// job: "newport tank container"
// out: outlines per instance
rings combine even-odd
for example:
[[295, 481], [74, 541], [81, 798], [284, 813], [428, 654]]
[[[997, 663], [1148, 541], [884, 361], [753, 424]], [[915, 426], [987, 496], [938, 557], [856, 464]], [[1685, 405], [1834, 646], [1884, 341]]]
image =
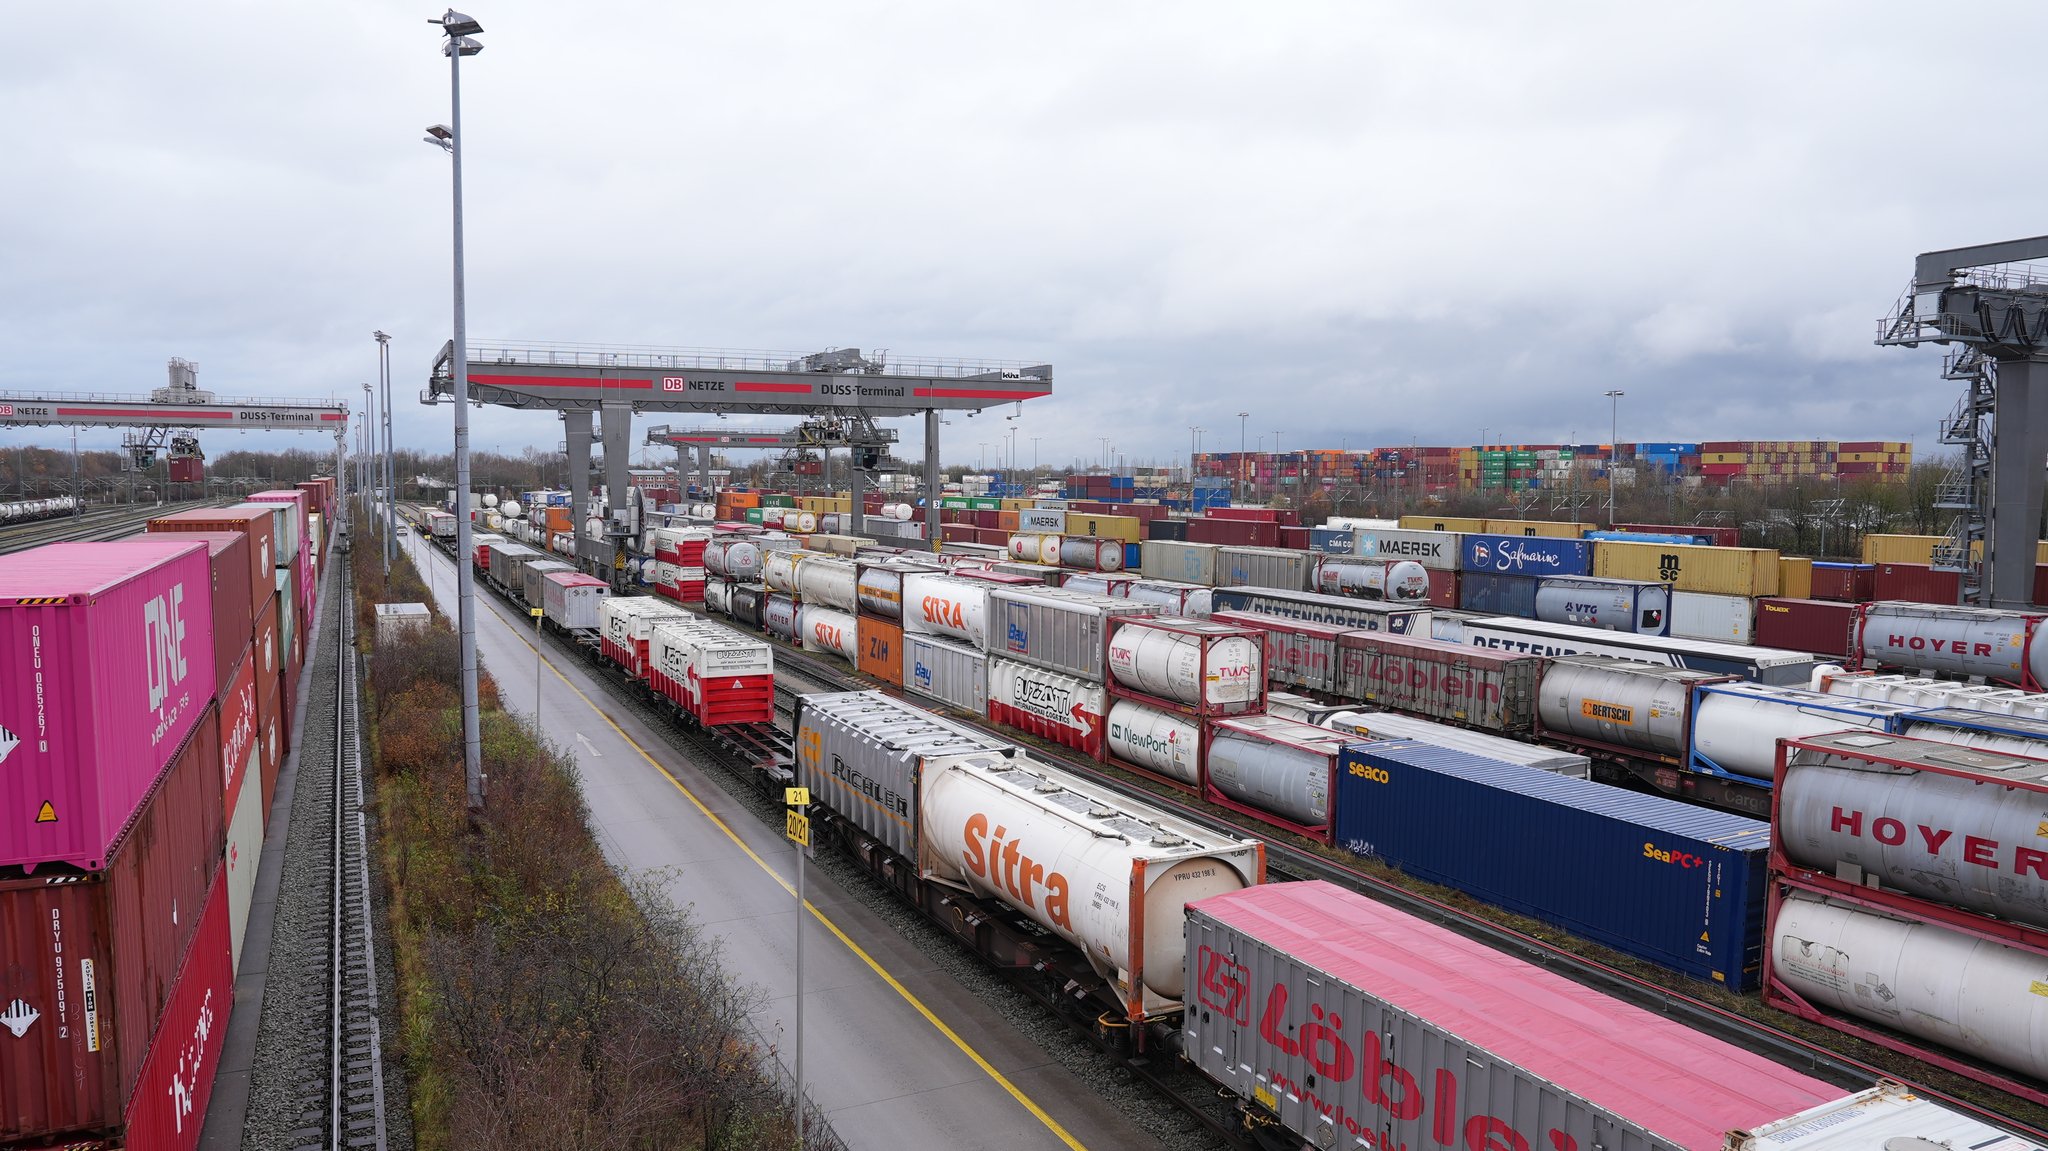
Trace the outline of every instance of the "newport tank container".
[[1160, 702], [1186, 707], [1201, 715], [1243, 714], [1263, 711], [1266, 679], [1263, 656], [1264, 632], [1201, 620], [1112, 618], [1106, 654], [1112, 684]]
[[851, 664], [859, 664], [858, 619], [850, 613], [805, 602], [800, 605], [798, 624], [801, 645], [805, 651], [822, 652], [839, 655]]
[[856, 566], [852, 560], [812, 552], [797, 570], [797, 593], [805, 602], [847, 613], [855, 612], [858, 600]]
[[1083, 593], [1128, 598], [1131, 587], [1140, 581], [1140, 577], [1102, 572], [1078, 571], [1063, 571], [1055, 585]]
[[1101, 683], [1105, 675], [1105, 637], [1112, 618], [1156, 615], [1157, 607], [1117, 597], [1097, 596], [1055, 588], [991, 587], [987, 599], [988, 627], [987, 651], [992, 655], [1015, 659]]
[[2048, 643], [2030, 651], [2041, 616], [2003, 610], [1931, 605], [1897, 601], [1880, 601], [1865, 606], [1859, 648], [1864, 665], [1925, 669], [1961, 676], [1978, 676], [2035, 689], [2048, 682]]
[[1914, 709], [1906, 705], [1833, 696], [1797, 688], [1776, 687], [1749, 683], [1727, 683], [1696, 688], [1692, 709], [1691, 766], [1698, 770], [1768, 781], [1774, 778], [1779, 741], [1856, 728], [1882, 732]]
[[1537, 687], [1543, 659], [1414, 637], [1392, 636], [1378, 632], [1350, 631], [1338, 635], [1338, 696], [1493, 731], [1524, 732], [1534, 729]]
[[1591, 778], [1591, 761], [1587, 756], [1394, 712], [1346, 710], [1339, 704], [1326, 707], [1293, 708], [1268, 712], [1355, 736], [1361, 740], [1404, 739], [1579, 779]]
[[1330, 730], [1266, 715], [1215, 720], [1205, 730], [1203, 761], [1208, 798], [1324, 842], [1329, 842], [1330, 810], [1338, 762], [1348, 737]]
[[1348, 628], [1423, 636], [1430, 633], [1430, 607], [1384, 601], [1368, 601], [1316, 593], [1241, 586], [1217, 588], [1211, 598], [1214, 611], [1251, 612], [1339, 625]]
[[918, 818], [925, 849], [918, 858], [925, 879], [962, 884], [1027, 916], [1078, 949], [1100, 976], [1118, 987], [1126, 1018], [1135, 1023], [1178, 1012], [1185, 987], [1182, 944], [1187, 904], [1264, 882], [1264, 844], [1224, 835], [1087, 780], [1030, 759], [969, 754], [926, 766], [916, 781], [920, 799]]
[[173, 534], [116, 543], [61, 543], [0, 555], [0, 809], [0, 867], [65, 863], [91, 871], [104, 867], [111, 845], [207, 712], [218, 686], [211, 608], [211, 570], [207, 543]]
[[1196, 904], [1187, 918], [1184, 965], [1198, 980], [1183, 1024], [1184, 1056], [1249, 1110], [1293, 1136], [1287, 1146], [1465, 1149], [1488, 1151], [1721, 1151], [1730, 1134], [1842, 1099], [1844, 1091], [1691, 1028], [1681, 1021], [1623, 1002], [1535, 964], [1323, 880], [1262, 886]]
[[801, 622], [799, 618], [799, 606], [795, 597], [785, 592], [767, 591], [761, 607], [761, 628], [770, 634], [792, 642], [799, 642], [801, 637]]
[[1300, 592], [1311, 590], [1317, 556], [1310, 552], [1292, 549], [1245, 546], [1223, 546], [1216, 553], [1214, 575], [1218, 587], [1248, 586]]
[[1692, 690], [1700, 685], [1730, 682], [1730, 677], [1603, 656], [1568, 656], [1552, 660], [1540, 680], [1537, 717], [1545, 734], [1622, 750], [1644, 752], [1678, 765], [1684, 763], [1690, 747]]
[[987, 718], [996, 722], [1082, 752], [1092, 759], [1100, 756], [1108, 697], [1102, 684], [1012, 660], [991, 657], [987, 664], [988, 686]]
[[905, 690], [979, 716], [986, 714], [988, 679], [986, 654], [965, 644], [906, 632], [903, 637], [903, 685]]
[[1386, 561], [1401, 560], [1418, 563], [1426, 569], [1450, 571], [1459, 571], [1461, 540], [1459, 533], [1378, 528], [1366, 529], [1354, 529], [1352, 551], [1359, 557]]
[[1124, 570], [1124, 541], [1091, 537], [1060, 537], [1057, 555], [1058, 563], [1062, 566], [1092, 571], [1115, 572]]
[[1148, 578], [1171, 580], [1213, 587], [1217, 582], [1217, 557], [1220, 545], [1172, 540], [1148, 539], [1141, 542], [1140, 573]]
[[1671, 627], [1672, 594], [1668, 585], [1591, 577], [1550, 577], [1539, 580], [1535, 593], [1535, 618], [1545, 621], [1647, 635], [1669, 635]]
[[1349, 556], [1322, 555], [1314, 558], [1310, 583], [1311, 589], [1326, 594], [1376, 600], [1390, 600], [1402, 602], [1420, 602], [1429, 599], [1429, 571], [1411, 560], [1385, 561]]
[[1756, 986], [1760, 973], [1770, 832], [1764, 821], [1411, 741], [1384, 741], [1352, 745], [1338, 773], [1333, 835], [1336, 845], [1668, 969], [1742, 991]]
[[543, 575], [541, 605], [545, 618], [556, 626], [568, 631], [593, 630], [599, 626], [599, 605], [607, 596], [608, 588], [604, 581], [591, 576], [573, 572], [556, 572]]
[[812, 790], [812, 801], [838, 814], [901, 858], [920, 860], [919, 813], [923, 776], [966, 758], [1008, 764], [1018, 750], [1008, 742], [877, 692], [812, 693], [800, 696], [793, 724], [799, 782]]
[[1007, 547], [1009, 556], [1019, 561], [1057, 566], [1061, 558], [1062, 536], [1038, 533], [1019, 533], [1009, 536]]
[[1134, 601], [1158, 604], [1167, 610], [1163, 613], [1192, 618], [1206, 618], [1211, 614], [1213, 589], [1202, 585], [1164, 579], [1143, 578], [1130, 583], [1123, 594]]
[[1200, 787], [1201, 723], [1197, 718], [1124, 699], [1113, 699], [1109, 711], [1105, 739], [1108, 756], [1191, 788]]
[[1783, 1007], [1782, 992], [1789, 991], [1814, 1008], [1876, 1023], [1897, 1032], [2039, 1080], [2048, 1078], [2048, 1047], [2039, 1038], [2048, 1028], [2048, 998], [2040, 994], [2048, 952], [1998, 943], [1936, 923], [1881, 911], [1794, 888], [1775, 900], [1770, 928], [1771, 968], [1767, 1002]]
[[953, 575], [918, 572], [905, 574], [902, 587], [903, 619], [906, 634], [922, 634], [963, 641], [978, 649], [986, 649], [989, 596], [994, 585]]

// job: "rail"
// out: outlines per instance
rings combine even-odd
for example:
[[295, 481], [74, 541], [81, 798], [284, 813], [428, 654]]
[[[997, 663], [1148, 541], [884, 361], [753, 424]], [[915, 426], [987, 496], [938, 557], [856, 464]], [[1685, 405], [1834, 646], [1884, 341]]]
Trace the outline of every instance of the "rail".
[[334, 1151], [349, 1148], [386, 1149], [387, 1141], [373, 923], [362, 785], [360, 731], [355, 721], [358, 658], [353, 645], [353, 615], [346, 555], [341, 555], [333, 610], [338, 611], [336, 716], [330, 891], [331, 901], [328, 1120], [327, 1146]]
[[[801, 362], [820, 353], [758, 349], [719, 349], [556, 342], [478, 341], [469, 350], [468, 361], [473, 372], [481, 365], [504, 364], [685, 370], [689, 369], [774, 372], [806, 371]], [[1047, 378], [1049, 367], [1027, 361], [954, 357], [892, 356], [877, 350], [871, 362], [873, 370], [864, 374], [925, 378], [965, 378], [1016, 373], [1017, 378]]]

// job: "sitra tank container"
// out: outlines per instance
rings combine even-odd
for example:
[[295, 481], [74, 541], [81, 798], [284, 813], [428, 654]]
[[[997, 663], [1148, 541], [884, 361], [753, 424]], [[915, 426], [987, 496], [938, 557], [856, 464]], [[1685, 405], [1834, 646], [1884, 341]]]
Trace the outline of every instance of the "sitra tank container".
[[1315, 558], [1312, 590], [1326, 594], [1360, 598], [1418, 602], [1428, 600], [1429, 580], [1427, 570], [1413, 560], [1385, 561], [1345, 555], [1325, 555]]
[[1123, 699], [1112, 700], [1108, 717], [1106, 740], [1108, 755], [1191, 788], [1200, 786], [1201, 733], [1199, 720], [1177, 712], [1168, 711]]
[[807, 651], [824, 652], [840, 655], [850, 663], [857, 663], [859, 653], [857, 636], [858, 624], [856, 617], [850, 614], [806, 602], [800, 606], [798, 622], [801, 646]]
[[1859, 700], [1803, 690], [1750, 683], [1728, 683], [1700, 688], [1693, 703], [1693, 757], [1695, 766], [1767, 781], [1775, 775], [1779, 739], [1798, 739], [1851, 728], [1884, 731], [1898, 718], [1914, 710], [1911, 706], [1870, 700]]
[[1124, 541], [1091, 537], [1067, 536], [1059, 540], [1056, 558], [1059, 565], [1093, 571], [1116, 572], [1124, 569]]
[[1107, 653], [1108, 671], [1116, 684], [1159, 701], [1183, 705], [1202, 715], [1237, 714], [1262, 710], [1266, 680], [1263, 659], [1263, 636], [1246, 629], [1198, 621], [1112, 618]]
[[1982, 676], [1986, 679], [2037, 688], [2048, 674], [2048, 644], [2039, 651], [2030, 650], [2040, 616], [1999, 610], [1881, 600], [1866, 606], [1859, 647], [1865, 665], [1922, 669], [1962, 676]]
[[1329, 836], [1330, 809], [1338, 761], [1348, 737], [1332, 731], [1272, 716], [1254, 715], [1213, 721], [1208, 730], [1204, 760], [1209, 797], [1327, 843]]
[[780, 638], [794, 642], [799, 641], [801, 636], [797, 602], [793, 596], [783, 592], [768, 591], [763, 602], [761, 625], [765, 631]]
[[1668, 635], [1670, 626], [1671, 596], [1670, 585], [1594, 577], [1546, 577], [1539, 581], [1535, 595], [1536, 618], [1542, 621], [1647, 635]]
[[1126, 1016], [1135, 1023], [1177, 1011], [1185, 988], [1181, 935], [1188, 904], [1263, 882], [1263, 845], [1213, 832], [1098, 785], [1023, 757], [966, 756], [924, 773], [920, 782], [923, 871], [928, 879], [963, 884], [1022, 913], [1077, 948], [1103, 977], [1123, 989]]
[[845, 612], [855, 612], [858, 597], [856, 589], [857, 575], [853, 560], [816, 553], [806, 553], [806, 557], [797, 569], [797, 595], [806, 602]]
[[986, 621], [989, 593], [993, 585], [983, 582], [945, 574], [918, 572], [905, 574], [902, 587], [904, 625], [906, 633], [930, 635], [964, 641], [977, 649], [986, 649]]
[[1646, 752], [1678, 764], [1684, 762], [1689, 746], [1692, 689], [1703, 684], [1729, 682], [1729, 677], [1603, 656], [1565, 656], [1552, 661], [1540, 680], [1537, 717], [1544, 730], [1552, 734], [1615, 748]]

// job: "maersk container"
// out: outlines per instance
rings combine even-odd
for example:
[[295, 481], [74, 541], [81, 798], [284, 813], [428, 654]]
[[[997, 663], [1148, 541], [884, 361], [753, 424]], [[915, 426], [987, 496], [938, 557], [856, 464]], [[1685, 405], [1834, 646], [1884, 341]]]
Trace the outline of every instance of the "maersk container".
[[1218, 587], [1211, 600], [1215, 611], [1250, 612], [1294, 618], [1351, 628], [1421, 636], [1429, 634], [1431, 611], [1428, 607], [1377, 601], [1367, 601], [1308, 592], [1296, 592], [1254, 587]]
[[800, 643], [804, 650], [838, 655], [856, 666], [859, 660], [858, 621], [854, 615], [804, 601], [799, 607], [798, 626]]
[[988, 661], [988, 719], [1076, 750], [1093, 759], [1101, 754], [1106, 714], [1109, 709], [1108, 696], [1102, 684], [1012, 660], [992, 658]]
[[1583, 540], [1540, 536], [1467, 534], [1462, 539], [1460, 567], [1462, 571], [1528, 576], [1583, 576], [1591, 573], [1592, 547]]
[[1906, 705], [1828, 695], [1803, 689], [1744, 683], [1728, 683], [1696, 687], [1692, 710], [1691, 768], [1711, 774], [1730, 775], [1768, 782], [1774, 778], [1780, 739], [1798, 739], [1854, 728], [1883, 732], [1915, 710]]
[[1106, 751], [1111, 758], [1192, 789], [1200, 788], [1201, 724], [1197, 718], [1123, 699], [1113, 699], [1110, 706], [1105, 739]]
[[1963, 676], [1978, 676], [2035, 690], [2048, 683], [2048, 642], [2031, 651], [2042, 615], [1994, 609], [1931, 605], [1899, 601], [1881, 601], [1865, 605], [1859, 649], [1863, 665], [1921, 669]]
[[1256, 630], [1262, 634], [1262, 658], [1265, 675], [1269, 683], [1276, 683], [1332, 694], [1336, 693], [1341, 662], [1338, 639], [1352, 630], [1343, 626], [1254, 613], [1225, 611], [1213, 614], [1209, 622]]
[[1351, 556], [1320, 555], [1313, 558], [1310, 585], [1313, 590], [1326, 594], [1377, 600], [1390, 600], [1410, 603], [1428, 601], [1430, 593], [1430, 583], [1428, 571], [1412, 561], [1400, 560], [1389, 561]]
[[608, 588], [604, 581], [591, 576], [573, 572], [556, 572], [544, 576], [542, 582], [542, 608], [546, 619], [562, 629], [570, 631], [595, 630], [599, 625], [599, 605], [607, 597]]
[[59, 543], [0, 556], [0, 770], [0, 867], [65, 863], [87, 870], [101, 869], [122, 829], [205, 715], [217, 689], [207, 544], [173, 535], [116, 543]]
[[1458, 606], [1461, 610], [1480, 614], [1535, 618], [1537, 613], [1537, 592], [1543, 580], [1537, 577], [1479, 572], [1461, 573], [1458, 589]]
[[1666, 636], [1646, 636], [1530, 620], [1501, 617], [1469, 621], [1463, 626], [1468, 644], [1555, 658], [1570, 655], [1606, 655], [1629, 660], [1698, 670], [1776, 685], [1802, 686], [1810, 680], [1816, 659], [1809, 653]]
[[1329, 730], [1267, 715], [1213, 720], [1205, 730], [1203, 759], [1207, 798], [1308, 837], [1329, 843], [1331, 803], [1341, 752], [1350, 737]]
[[1352, 630], [1338, 637], [1338, 675], [1336, 695], [1487, 730], [1518, 733], [1534, 730], [1538, 679], [1544, 666], [1542, 659], [1420, 638]]
[[1173, 540], [1149, 539], [1141, 543], [1140, 573], [1150, 579], [1172, 580], [1212, 587], [1217, 583], [1217, 555], [1221, 545]]
[[991, 655], [1003, 656], [1080, 677], [1101, 684], [1106, 674], [1105, 641], [1110, 620], [1121, 617], [1157, 615], [1156, 606], [1115, 597], [1097, 596], [1055, 588], [992, 588], [988, 594], [988, 650]]
[[809, 553], [797, 570], [797, 594], [806, 603], [849, 613], [856, 612], [858, 599], [856, 566], [852, 560], [820, 553]]
[[1164, 579], [1145, 578], [1130, 583], [1124, 595], [1134, 601], [1158, 604], [1167, 609], [1165, 613], [1191, 618], [1207, 618], [1211, 615], [1213, 589], [1205, 586]]
[[1671, 618], [1669, 634], [1676, 637], [1749, 645], [1754, 639], [1754, 601], [1745, 597], [1689, 592], [1674, 592], [1671, 597]]
[[1067, 536], [1061, 538], [1057, 555], [1059, 564], [1065, 567], [1104, 572], [1117, 572], [1125, 569], [1124, 541], [1104, 538]]
[[1593, 577], [1549, 577], [1537, 582], [1533, 617], [1545, 621], [1646, 635], [1672, 634], [1673, 597], [1669, 585]]
[[979, 716], [986, 714], [988, 691], [988, 658], [985, 653], [961, 643], [906, 632], [903, 637], [903, 686], [905, 690]]
[[[1731, 1135], [1841, 1100], [1844, 1091], [1514, 956], [1324, 880], [1266, 885], [1203, 901], [1189, 908], [1183, 964], [1197, 984], [1183, 1022], [1184, 1056], [1252, 1111], [1292, 1134], [1290, 1145], [1400, 1148], [1469, 1147], [1485, 1151], [1720, 1151]], [[1540, 870], [1519, 859], [1514, 870]]]
[[904, 575], [902, 588], [903, 620], [906, 635], [929, 635], [966, 642], [975, 648], [984, 649], [988, 646], [989, 598], [993, 585], [955, 575], [916, 573]]
[[1692, 691], [1701, 685], [1730, 682], [1731, 677], [1604, 656], [1568, 656], [1552, 660], [1540, 680], [1538, 715], [1544, 737], [1632, 753], [1643, 753], [1678, 767], [1686, 763], [1690, 748]]
[[1763, 821], [1410, 741], [1354, 744], [1339, 771], [1334, 843], [1349, 850], [1671, 970], [1745, 991], [1760, 978], [1770, 828]]
[[1292, 549], [1246, 546], [1223, 546], [1216, 552], [1213, 582], [1220, 587], [1244, 586], [1301, 592], [1311, 590], [1317, 556], [1309, 552]]
[[960, 759], [985, 759], [1008, 763], [1018, 750], [1010, 743], [878, 692], [812, 693], [799, 698], [793, 723], [799, 782], [811, 789], [813, 802], [831, 810], [905, 860], [920, 859], [919, 813], [922, 776]]
[[[1469, 753], [1491, 759], [1581, 779], [1591, 778], [1591, 760], [1583, 755], [1392, 712], [1353, 710], [1336, 707], [1291, 710], [1284, 717], [1309, 722], [1365, 740], [1402, 739]], [[1283, 714], [1278, 708], [1271, 714]]]

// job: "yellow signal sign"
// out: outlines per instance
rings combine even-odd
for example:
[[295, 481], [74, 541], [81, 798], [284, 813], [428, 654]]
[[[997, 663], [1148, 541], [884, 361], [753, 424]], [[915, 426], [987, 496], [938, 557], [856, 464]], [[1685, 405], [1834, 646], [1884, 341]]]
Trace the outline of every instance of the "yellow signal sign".
[[529, 608], [529, 614], [531, 617], [538, 618], [542, 617], [544, 613], [543, 608]]
[[786, 836], [800, 846], [807, 847], [811, 845], [810, 825], [808, 817], [796, 811], [786, 812]]
[[810, 804], [809, 787], [786, 787], [785, 792], [785, 805], [793, 807], [804, 807]]

